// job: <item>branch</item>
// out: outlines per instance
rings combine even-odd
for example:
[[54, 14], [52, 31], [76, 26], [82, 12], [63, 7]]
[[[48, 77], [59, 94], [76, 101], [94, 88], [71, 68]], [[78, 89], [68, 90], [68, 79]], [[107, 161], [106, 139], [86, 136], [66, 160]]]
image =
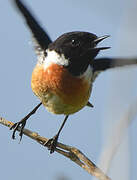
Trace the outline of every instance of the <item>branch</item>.
[[[100, 180], [111, 180], [108, 176], [103, 173], [95, 164], [91, 161], [78, 149], [74, 147], [69, 146], [61, 143], [57, 143], [57, 148], [54, 150], [57, 152], [68, 158], [74, 162], [85, 170], [90, 174], [94, 176]], [[34, 140], [40, 144], [44, 146], [45, 142], [49, 141], [47, 140], [49, 139], [41, 136], [36, 132], [31, 131], [27, 129], [24, 129], [23, 132], [23, 134], [29, 137]], [[1, 117], [0, 118], [0, 124], [1, 124], [10, 128], [14, 123], [7, 120]], [[18, 131], [20, 131], [20, 127], [19, 126]], [[48, 148], [48, 144], [46, 147]]]

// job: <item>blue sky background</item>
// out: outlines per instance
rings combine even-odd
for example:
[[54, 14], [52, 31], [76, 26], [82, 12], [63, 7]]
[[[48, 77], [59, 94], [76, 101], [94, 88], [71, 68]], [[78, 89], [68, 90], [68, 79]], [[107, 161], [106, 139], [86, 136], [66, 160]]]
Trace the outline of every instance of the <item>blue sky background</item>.
[[[99, 56], [137, 56], [137, 37], [137, 25], [134, 21], [137, 17], [136, 13], [131, 14], [134, 16], [125, 16], [130, 5], [134, 13], [136, 11], [135, 0], [130, 1], [126, 0], [95, 0], [72, 0], [66, 1], [62, 0], [56, 1], [43, 1], [28, 0], [24, 1], [30, 6], [38, 20], [49, 33], [53, 41], [63, 33], [76, 30], [93, 32], [99, 36], [106, 35], [112, 36], [101, 44], [104, 46], [111, 46], [111, 49], [101, 52]], [[27, 114], [39, 101], [32, 92], [30, 85], [31, 73], [37, 61], [33, 48], [33, 44], [31, 40], [31, 35], [25, 24], [23, 19], [13, 5], [11, 0], [0, 0], [0, 47], [1, 51], [0, 70], [0, 116], [15, 122], [19, 120]], [[66, 176], [72, 180], [77, 179], [81, 180], [84, 179], [88, 180], [92, 178], [89, 174], [69, 160], [56, 153], [50, 155], [46, 149], [24, 136], [22, 142], [18, 145], [18, 135], [15, 141], [11, 140], [11, 131], [0, 125], [0, 138], [1, 142], [0, 153], [0, 174], [1, 179], [18, 179], [22, 180], [27, 179], [55, 180], [62, 175]], [[103, 140], [104, 114], [107, 116], [105, 106], [109, 100], [107, 95], [114, 94], [109, 92], [113, 90], [111, 84], [111, 77], [118, 74], [116, 69], [115, 72], [111, 71], [103, 73], [99, 76], [94, 84], [93, 91], [90, 100], [94, 106], [93, 110], [87, 107], [70, 117], [65, 126], [60, 137], [59, 141], [77, 147], [89, 157], [93, 162], [97, 163], [102, 149]], [[56, 133], [62, 122], [64, 116], [53, 115], [47, 112], [42, 106], [35, 115], [30, 118], [26, 127], [38, 132], [41, 136], [52, 137]], [[131, 166], [131, 175], [130, 180], [137, 178], [137, 171], [132, 171], [136, 167], [137, 151], [136, 134], [137, 124], [135, 120], [130, 128]], [[128, 91], [131, 96], [131, 101], [136, 98], [136, 79], [134, 78], [137, 73], [137, 68], [130, 68], [132, 69], [120, 70], [127, 75], [125, 79], [127, 86], [124, 87], [128, 89], [131, 84], [135, 86]], [[128, 83], [128, 77], [133, 75], [134, 81]], [[127, 107], [129, 101], [127, 98], [127, 103], [122, 108]], [[125, 93], [123, 89], [121, 96]], [[130, 27], [126, 30], [124, 27]], [[118, 90], [116, 85], [115, 91]], [[119, 75], [124, 77], [124, 74]], [[120, 84], [123, 83], [121, 79]], [[119, 109], [121, 112], [123, 109]]]

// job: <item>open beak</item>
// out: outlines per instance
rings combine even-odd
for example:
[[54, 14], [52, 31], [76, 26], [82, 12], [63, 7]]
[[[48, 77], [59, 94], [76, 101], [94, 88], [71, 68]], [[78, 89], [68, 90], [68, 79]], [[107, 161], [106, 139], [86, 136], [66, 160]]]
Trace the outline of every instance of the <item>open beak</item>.
[[111, 48], [109, 47], [96, 47], [97, 44], [103, 40], [111, 36], [107, 35], [104, 35], [106, 36], [98, 37], [94, 40], [91, 42], [93, 43], [92, 46], [94, 46], [88, 49], [87, 50], [87, 51], [80, 55], [83, 56], [86, 54], [90, 54], [89, 55], [92, 59], [96, 57], [96, 56], [100, 50], [105, 50]]
[[[96, 37], [98, 38], [93, 41], [95, 44], [96, 45], [103, 40], [111, 36], [108, 35], [104, 35], [106, 36], [98, 37]], [[105, 50], [111, 48], [109, 47], [94, 47], [94, 50], [98, 50], [96, 51], [101, 50]]]

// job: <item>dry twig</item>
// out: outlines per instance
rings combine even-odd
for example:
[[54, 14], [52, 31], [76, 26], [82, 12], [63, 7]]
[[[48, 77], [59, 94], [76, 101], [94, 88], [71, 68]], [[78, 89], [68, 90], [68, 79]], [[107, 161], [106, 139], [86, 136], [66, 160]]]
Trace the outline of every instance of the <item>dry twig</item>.
[[109, 170], [109, 169], [111, 166], [112, 161], [117, 151], [125, 136], [128, 129], [128, 128], [137, 115], [137, 99], [135, 99], [123, 113], [121, 117], [118, 122], [113, 129], [112, 134], [110, 135], [108, 143], [103, 151], [101, 156], [100, 165], [103, 169], [106, 174]]
[[[77, 148], [66, 145], [61, 143], [57, 143], [57, 149], [56, 147], [55, 151], [63, 155], [71, 160], [87, 171], [90, 174], [96, 177], [100, 180], [110, 180], [110, 178], [106, 175], [91, 161], [79, 150]], [[44, 145], [48, 140], [48, 138], [43, 137], [38, 134], [38, 133], [30, 131], [31, 130], [25, 129], [23, 130], [23, 134], [38, 142], [39, 144]], [[0, 118], [0, 124], [1, 124], [10, 128], [14, 123], [11, 122], [3, 118]], [[18, 131], [20, 131], [20, 127], [19, 126]], [[47, 147], [48, 149], [48, 146]]]

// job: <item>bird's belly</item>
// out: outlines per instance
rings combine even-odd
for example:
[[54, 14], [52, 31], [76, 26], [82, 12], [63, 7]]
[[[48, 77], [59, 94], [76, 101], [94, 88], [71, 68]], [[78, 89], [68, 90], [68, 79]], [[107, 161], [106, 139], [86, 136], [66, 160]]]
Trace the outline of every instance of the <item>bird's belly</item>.
[[[60, 97], [55, 94], [54, 94], [48, 93], [50, 94], [46, 94], [45, 96], [46, 97], [41, 99], [41, 97], [39, 97], [41, 100], [43, 104], [49, 112], [56, 114], [63, 114], [67, 115], [72, 114], [78, 111], [84, 107], [86, 105], [83, 103], [84, 104], [74, 105], [67, 103], [69, 104], [64, 103]], [[87, 102], [86, 103], [87, 105]]]
[[52, 65], [45, 69], [43, 65], [36, 65], [32, 74], [32, 78], [31, 85], [33, 92], [39, 97], [41, 101], [48, 111], [49, 111], [56, 114], [66, 114], [64, 115], [72, 114], [78, 111], [84, 107], [87, 103], [90, 96], [91, 88], [91, 83], [86, 80], [83, 78], [78, 78], [73, 76], [63, 67], [56, 64], [52, 64]]

